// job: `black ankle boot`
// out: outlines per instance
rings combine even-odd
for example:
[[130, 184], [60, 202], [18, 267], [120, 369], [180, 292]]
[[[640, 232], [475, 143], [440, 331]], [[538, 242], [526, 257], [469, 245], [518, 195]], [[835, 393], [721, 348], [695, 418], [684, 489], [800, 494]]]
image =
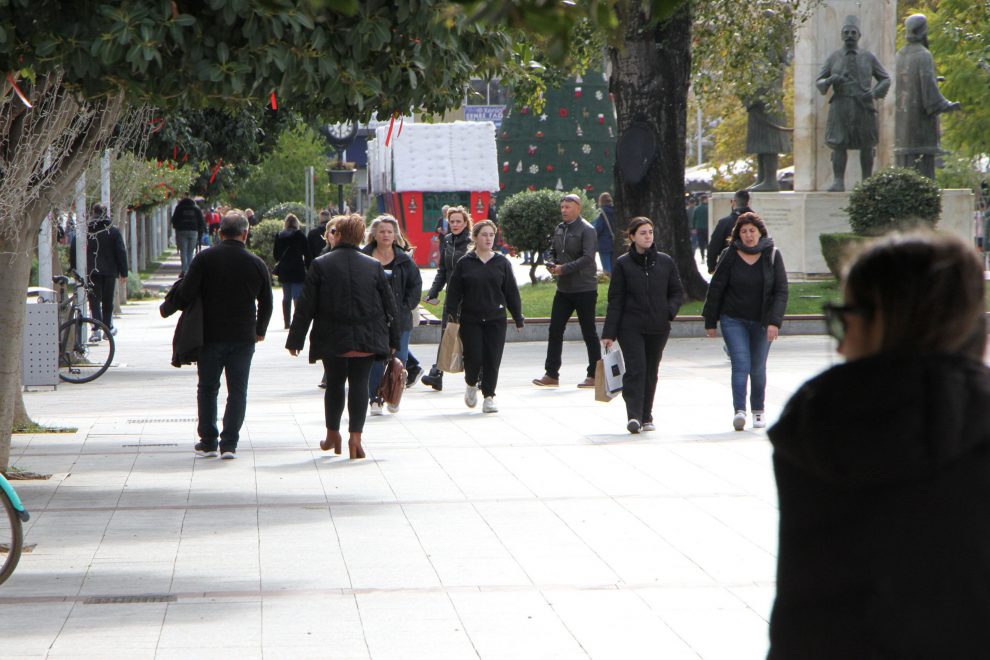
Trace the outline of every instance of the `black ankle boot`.
[[423, 384], [432, 388], [437, 391], [442, 391], [442, 384], [443, 372], [439, 370], [434, 366], [427, 375], [424, 375], [421, 380]]

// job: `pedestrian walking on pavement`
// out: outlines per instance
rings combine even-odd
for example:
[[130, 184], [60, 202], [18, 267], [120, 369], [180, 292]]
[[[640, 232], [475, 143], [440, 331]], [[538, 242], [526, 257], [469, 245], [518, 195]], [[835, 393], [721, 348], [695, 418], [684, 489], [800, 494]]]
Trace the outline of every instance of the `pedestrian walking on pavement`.
[[853, 259], [844, 278], [843, 304], [824, 306], [827, 327], [846, 361], [807, 381], [788, 402], [778, 422], [769, 431], [779, 502], [779, 542], [776, 597], [770, 620], [770, 660], [790, 658], [919, 658], [964, 659], [985, 657], [990, 646], [990, 420], [990, 371], [984, 363], [986, 336], [983, 269], [976, 251], [966, 241], [948, 234], [922, 233], [881, 238]]
[[335, 226], [337, 243], [332, 251], [314, 260], [308, 273], [299, 306], [292, 322], [286, 345], [291, 355], [297, 356], [302, 349], [311, 324], [309, 362], [322, 361], [328, 379], [324, 399], [326, 437], [320, 444], [322, 450], [340, 453], [342, 440], [340, 430], [345, 401], [345, 385], [347, 385], [346, 403], [348, 412], [349, 452], [350, 459], [365, 458], [362, 436], [368, 408], [367, 397], [369, 376], [374, 361], [385, 359], [398, 349], [400, 336], [394, 296], [380, 263], [358, 249], [364, 238], [364, 221], [360, 215], [352, 215], [337, 222]]
[[332, 217], [330, 211], [324, 209], [319, 212], [319, 220], [317, 226], [310, 230], [307, 235], [308, 253], [306, 264], [306, 268], [308, 269], [312, 261], [322, 254], [323, 250], [328, 244], [326, 240], [327, 227]]
[[627, 411], [627, 430], [631, 433], [656, 430], [652, 413], [658, 378], [658, 371], [664, 348], [670, 335], [671, 322], [676, 316], [683, 301], [684, 291], [674, 261], [669, 255], [658, 251], [654, 242], [654, 226], [648, 218], [636, 217], [630, 221], [627, 232], [630, 242], [629, 251], [617, 259], [608, 290], [608, 306], [602, 334], [602, 345], [609, 349], [617, 339], [622, 350], [626, 371], [623, 377], [622, 395]]
[[181, 269], [181, 276], [185, 275], [198, 247], [201, 243], [204, 235], [207, 231], [206, 221], [203, 212], [195, 201], [188, 196], [179, 201], [174, 210], [171, 217], [171, 223], [175, 232], [176, 244], [180, 255]]
[[[117, 332], [113, 322], [116, 285], [118, 279], [126, 291], [128, 272], [127, 254], [122, 234], [112, 223], [106, 208], [102, 203], [93, 204], [87, 226], [87, 278], [92, 286], [92, 293], [88, 298], [92, 317], [103, 322], [114, 336]], [[75, 236], [71, 241], [69, 254], [71, 270], [77, 270], [76, 257], [76, 241]], [[97, 330], [88, 338], [92, 342], [97, 342], [107, 337], [100, 337]]]
[[289, 213], [284, 220], [283, 230], [276, 235], [273, 248], [273, 256], [276, 262], [274, 272], [279, 279], [282, 290], [282, 310], [285, 330], [290, 327], [293, 303], [298, 304], [306, 274], [306, 263], [310, 260], [308, 254], [309, 248], [306, 236], [300, 228], [300, 222], [295, 214]]
[[692, 236], [693, 235], [702, 260], [706, 261], [706, 252], [709, 240], [708, 223], [709, 221], [708, 216], [709, 212], [708, 197], [706, 193], [702, 192], [698, 196], [699, 203], [689, 216]]
[[746, 404], [747, 382], [750, 386], [750, 409], [753, 414], [753, 429], [766, 427], [765, 411], [766, 363], [771, 343], [777, 339], [787, 304], [788, 282], [783, 260], [769, 235], [765, 224], [759, 216], [752, 212], [739, 215], [731, 234], [731, 245], [723, 250], [710, 283], [702, 313], [707, 336], [714, 339], [719, 322], [731, 362], [731, 382], [734, 414], [733, 429], [742, 432], [746, 423]]
[[[368, 234], [369, 239], [362, 251], [377, 260], [382, 266], [394, 297], [396, 308], [396, 322], [399, 328], [399, 345], [396, 355], [405, 365], [410, 357], [409, 343], [412, 330], [412, 312], [418, 305], [422, 291], [422, 277], [408, 250], [408, 245], [402, 234], [396, 219], [388, 214], [376, 218], [369, 227]], [[369, 413], [374, 416], [382, 415], [384, 401], [376, 395], [385, 371], [385, 362], [378, 361], [373, 365], [369, 382]], [[399, 411], [399, 404], [387, 404], [387, 411], [394, 414]]]
[[[203, 306], [204, 342], [199, 354], [197, 398], [199, 442], [195, 446], [196, 455], [206, 457], [217, 456], [218, 449], [222, 459], [235, 459], [239, 436], [246, 412], [249, 375], [256, 344], [264, 340], [272, 313], [273, 304], [270, 274], [265, 262], [245, 248], [250, 226], [240, 210], [227, 211], [221, 222], [219, 230], [220, 241], [217, 246], [199, 253], [193, 260], [177, 294], [180, 309], [188, 308], [197, 297]], [[225, 376], [228, 395], [224, 413], [222, 432], [217, 429], [217, 399], [221, 375]]]
[[470, 409], [476, 407], [479, 385], [483, 398], [483, 413], [494, 413], [498, 411], [495, 401], [495, 394], [506, 335], [506, 312], [510, 313], [519, 332], [524, 326], [520, 295], [511, 264], [503, 254], [493, 251], [497, 227], [491, 220], [483, 220], [472, 227], [474, 246], [456, 265], [449, 282], [446, 308], [454, 322], [460, 322], [460, 336], [463, 347], [464, 369], [466, 385], [465, 402]]
[[738, 190], [730, 202], [732, 209], [729, 215], [719, 219], [712, 231], [707, 250], [706, 262], [709, 274], [714, 273], [718, 259], [728, 244], [729, 239], [738, 217], [744, 213], [753, 213], [749, 206], [750, 200], [750, 193], [746, 190]]
[[593, 388], [596, 365], [602, 354], [596, 326], [597, 282], [596, 254], [598, 241], [596, 230], [581, 216], [581, 198], [573, 193], [563, 196], [560, 204], [562, 221], [555, 229], [547, 255], [547, 269], [557, 277], [557, 287], [552, 304], [544, 375], [532, 381], [536, 386], [553, 387], [559, 386], [559, 371], [562, 361], [563, 339], [567, 322], [576, 310], [588, 357], [587, 377], [577, 385], [581, 388]]
[[604, 274], [611, 275], [613, 262], [613, 253], [615, 217], [613, 201], [610, 193], [604, 192], [599, 196], [598, 203], [599, 210], [593, 224], [598, 237], [598, 252]]
[[[447, 284], [457, 263], [466, 253], [471, 243], [472, 219], [467, 210], [459, 206], [449, 208], [447, 214], [448, 233], [443, 236], [439, 247], [440, 254], [438, 268], [432, 285], [423, 299], [427, 304], [435, 305], [439, 302], [438, 296]], [[422, 383], [438, 391], [442, 390], [443, 372], [434, 364], [427, 375], [422, 378]], [[441, 317], [441, 335], [446, 326], [448, 315], [448, 309], [445, 301]]]

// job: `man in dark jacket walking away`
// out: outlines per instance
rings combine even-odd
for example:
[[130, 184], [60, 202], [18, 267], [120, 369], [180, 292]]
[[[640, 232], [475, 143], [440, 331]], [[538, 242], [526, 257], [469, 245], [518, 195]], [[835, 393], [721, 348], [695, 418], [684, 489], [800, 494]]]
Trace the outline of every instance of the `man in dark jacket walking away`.
[[309, 231], [306, 237], [308, 247], [305, 266], [308, 269], [313, 260], [320, 256], [327, 245], [325, 237], [327, 225], [331, 218], [331, 213], [326, 209], [319, 211], [319, 218], [318, 225]]
[[207, 230], [206, 222], [202, 211], [193, 199], [186, 197], [179, 201], [171, 217], [171, 223], [175, 232], [177, 248], [180, 254], [181, 266], [181, 275], [185, 275], [194, 256], [196, 247], [201, 241]]
[[[87, 278], [92, 286], [92, 293], [89, 297], [91, 316], [105, 324], [112, 334], [117, 334], [112, 322], [116, 283], [119, 278], [122, 286], [126, 286], [128, 273], [127, 256], [122, 235], [118, 229], [112, 225], [105, 206], [98, 203], [92, 207], [88, 227], [87, 254]], [[76, 238], [72, 239], [70, 251], [70, 267], [76, 271]], [[101, 338], [95, 330], [89, 341], [99, 341]]]
[[[220, 226], [221, 241], [216, 247], [200, 253], [192, 262], [178, 292], [179, 306], [186, 307], [199, 297], [204, 307], [204, 344], [199, 354], [197, 398], [199, 442], [194, 446], [197, 456], [216, 457], [219, 448], [221, 459], [236, 459], [236, 449], [246, 410], [247, 391], [250, 369], [256, 343], [264, 340], [273, 308], [270, 276], [266, 263], [245, 248], [250, 226], [241, 211], [232, 210], [225, 215]], [[225, 374], [228, 394], [223, 420], [223, 432], [217, 430], [217, 398], [221, 374]]]
[[596, 364], [601, 357], [601, 351], [595, 323], [597, 296], [597, 279], [596, 254], [598, 239], [595, 229], [581, 217], [581, 199], [577, 195], [569, 194], [563, 197], [560, 204], [563, 221], [555, 228], [548, 254], [547, 269], [558, 278], [557, 289], [552, 304], [547, 353], [544, 376], [533, 380], [534, 385], [555, 387], [559, 385], [559, 371], [562, 360], [563, 337], [566, 325], [572, 314], [576, 311], [587, 350], [588, 358], [587, 376], [577, 387], [592, 388], [595, 384], [594, 379]]
[[730, 215], [720, 218], [712, 232], [706, 260], [709, 274], [714, 273], [718, 258], [727, 245], [728, 238], [739, 215], [753, 211], [749, 206], [750, 200], [750, 193], [745, 190], [740, 190], [735, 193], [731, 202], [732, 208]]

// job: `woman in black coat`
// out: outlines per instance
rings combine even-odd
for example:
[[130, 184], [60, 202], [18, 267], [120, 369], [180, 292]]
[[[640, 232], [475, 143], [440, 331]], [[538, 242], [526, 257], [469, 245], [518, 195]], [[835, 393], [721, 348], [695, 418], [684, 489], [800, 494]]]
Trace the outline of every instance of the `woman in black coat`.
[[494, 398], [506, 335], [506, 312], [510, 312], [518, 331], [524, 326], [519, 290], [510, 263], [505, 256], [493, 250], [496, 234], [496, 226], [490, 219], [474, 224], [472, 230], [475, 246], [457, 263], [450, 278], [446, 306], [452, 318], [459, 323], [464, 355], [464, 369], [466, 385], [465, 402], [470, 409], [476, 407], [479, 384], [483, 397], [483, 413], [496, 413], [497, 408]]
[[778, 422], [768, 431], [778, 489], [780, 522], [776, 600], [770, 617], [770, 659], [882, 658], [955, 660], [987, 657], [990, 647], [990, 388], [990, 371], [984, 363], [986, 328], [982, 263], [970, 244], [949, 235], [918, 234], [881, 239], [855, 258], [844, 277], [844, 305], [825, 305], [826, 324], [847, 360], [805, 383], [787, 404]]
[[631, 219], [628, 228], [629, 250], [616, 261], [609, 287], [607, 312], [602, 334], [602, 343], [607, 350], [617, 338], [622, 350], [626, 369], [623, 379], [622, 395], [627, 409], [627, 430], [631, 433], [655, 430], [652, 411], [658, 378], [659, 363], [670, 332], [671, 322], [676, 316], [683, 301], [684, 291], [674, 262], [670, 256], [658, 251], [654, 243], [654, 226], [645, 216]]
[[[397, 321], [400, 333], [399, 347], [396, 355], [405, 365], [410, 356], [409, 343], [412, 330], [412, 312], [418, 305], [422, 289], [422, 278], [419, 270], [406, 249], [406, 244], [396, 219], [388, 215], [382, 215], [375, 219], [370, 226], [368, 231], [369, 241], [362, 251], [374, 258], [382, 265], [395, 299], [397, 314]], [[372, 369], [369, 385], [370, 410], [372, 415], [381, 415], [383, 402], [376, 394], [385, 370], [385, 364], [377, 361]], [[387, 408], [390, 413], [397, 413], [399, 409], [398, 405], [388, 404]]]
[[[448, 210], [447, 218], [450, 232], [442, 238], [440, 248], [440, 258], [434, 281], [429, 291], [424, 297], [424, 302], [431, 305], [437, 305], [439, 294], [448, 283], [457, 263], [467, 252], [471, 244], [472, 220], [470, 214], [462, 207], [453, 207]], [[442, 390], [442, 381], [443, 373], [434, 364], [428, 374], [422, 378], [422, 382], [438, 391]], [[448, 308], [445, 302], [441, 318], [441, 332], [446, 325], [448, 314]]]
[[276, 262], [275, 269], [283, 292], [282, 307], [285, 329], [290, 328], [292, 307], [294, 300], [298, 305], [298, 299], [301, 294], [306, 276], [306, 264], [309, 260], [307, 239], [305, 234], [301, 231], [299, 221], [296, 215], [290, 213], [286, 216], [283, 229], [275, 238], [273, 250], [273, 256]]
[[327, 379], [325, 398], [326, 439], [320, 443], [323, 450], [340, 454], [341, 436], [339, 432], [345, 397], [345, 382], [349, 387], [347, 398], [350, 458], [364, 458], [361, 438], [367, 411], [368, 378], [374, 361], [386, 359], [399, 345], [399, 329], [394, 296], [380, 264], [357, 248], [364, 236], [364, 223], [359, 215], [339, 220], [336, 226], [337, 243], [332, 252], [318, 258], [312, 262], [285, 346], [293, 356], [298, 355], [304, 344], [306, 333], [312, 323], [309, 358], [311, 363], [322, 359]]
[[751, 386], [750, 407], [753, 414], [753, 429], [766, 427], [765, 411], [766, 363], [771, 343], [776, 340], [783, 321], [788, 295], [788, 282], [783, 260], [775, 247], [761, 218], [754, 213], [748, 212], [738, 216], [730, 236], [731, 243], [720, 255], [709, 286], [703, 310], [706, 335], [714, 339], [719, 322], [731, 362], [731, 382], [734, 414], [733, 429], [741, 431], [745, 428], [747, 380]]

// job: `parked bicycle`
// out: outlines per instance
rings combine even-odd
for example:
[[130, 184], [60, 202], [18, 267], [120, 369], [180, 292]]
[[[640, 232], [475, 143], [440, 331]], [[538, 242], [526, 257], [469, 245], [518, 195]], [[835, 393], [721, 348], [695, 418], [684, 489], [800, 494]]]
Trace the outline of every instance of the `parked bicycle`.
[[22, 523], [29, 521], [29, 515], [13, 488], [4, 476], [0, 472], [0, 584], [6, 581], [14, 571], [20, 558], [23, 546], [23, 530]]
[[[52, 281], [58, 286], [59, 300], [59, 376], [61, 380], [73, 383], [85, 383], [94, 380], [107, 371], [115, 354], [115, 342], [111, 330], [102, 321], [84, 316], [79, 304], [78, 291], [80, 286], [85, 286], [78, 274], [72, 273], [74, 285], [71, 295], [66, 295], [70, 284], [68, 276], [55, 276]], [[87, 289], [89, 296], [93, 292]]]

